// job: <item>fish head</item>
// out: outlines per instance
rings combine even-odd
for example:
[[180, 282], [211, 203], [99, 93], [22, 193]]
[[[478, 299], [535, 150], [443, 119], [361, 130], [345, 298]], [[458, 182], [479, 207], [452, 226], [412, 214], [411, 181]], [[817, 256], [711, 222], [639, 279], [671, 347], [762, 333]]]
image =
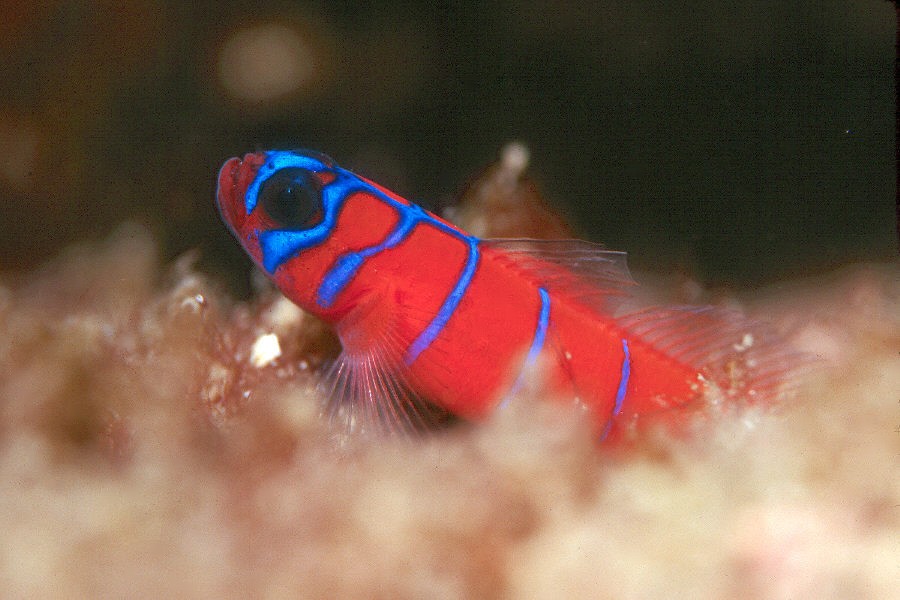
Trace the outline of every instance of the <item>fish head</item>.
[[322, 193], [323, 186], [333, 179], [334, 162], [326, 156], [312, 151], [297, 150], [249, 153], [240, 158], [234, 157], [226, 161], [219, 171], [216, 204], [223, 220], [253, 260], [271, 276], [280, 265], [303, 248], [314, 245], [326, 236], [332, 219]]

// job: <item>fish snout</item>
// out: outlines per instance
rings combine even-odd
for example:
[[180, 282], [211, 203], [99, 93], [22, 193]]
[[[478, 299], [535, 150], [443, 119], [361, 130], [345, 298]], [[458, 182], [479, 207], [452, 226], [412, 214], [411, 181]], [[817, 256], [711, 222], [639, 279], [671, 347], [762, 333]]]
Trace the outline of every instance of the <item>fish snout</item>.
[[242, 163], [241, 159], [235, 157], [227, 160], [221, 168], [218, 175], [216, 198], [216, 204], [222, 218], [231, 229], [236, 232], [240, 230], [240, 226], [246, 214], [242, 194], [239, 189], [239, 185]]

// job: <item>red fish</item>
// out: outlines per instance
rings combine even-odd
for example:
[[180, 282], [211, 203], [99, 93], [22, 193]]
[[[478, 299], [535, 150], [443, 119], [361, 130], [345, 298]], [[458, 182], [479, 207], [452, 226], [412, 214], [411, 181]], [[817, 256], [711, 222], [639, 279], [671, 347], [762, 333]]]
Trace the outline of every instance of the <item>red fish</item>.
[[539, 366], [549, 395], [581, 402], [593, 413], [601, 437], [642, 422], [642, 415], [693, 405], [713, 388], [723, 396], [763, 400], [781, 393], [787, 371], [786, 350], [730, 311], [707, 307], [653, 308], [617, 317], [615, 309], [634, 283], [625, 266], [625, 254], [578, 240], [479, 239], [370, 181], [340, 167], [323, 154], [307, 151], [268, 151], [228, 160], [219, 172], [217, 202], [222, 217], [248, 253], [289, 299], [333, 325], [344, 347], [329, 376], [327, 413], [354, 429], [415, 427], [427, 411], [423, 399], [465, 419], [481, 419], [514, 394], [528, 368]]

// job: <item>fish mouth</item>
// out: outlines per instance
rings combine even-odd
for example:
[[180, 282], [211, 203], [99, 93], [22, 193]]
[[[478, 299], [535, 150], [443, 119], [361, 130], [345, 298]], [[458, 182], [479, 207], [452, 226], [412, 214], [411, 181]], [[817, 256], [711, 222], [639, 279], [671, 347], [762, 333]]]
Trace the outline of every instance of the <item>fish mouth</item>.
[[240, 223], [243, 219], [241, 207], [244, 203], [240, 201], [237, 189], [241, 168], [243, 163], [241, 159], [234, 157], [227, 160], [221, 168], [218, 175], [216, 199], [216, 204], [222, 218], [231, 229], [236, 232], [240, 229]]
[[247, 217], [245, 198], [246, 192], [256, 175], [259, 168], [265, 161], [265, 153], [246, 154], [243, 158], [233, 157], [228, 159], [220, 169], [217, 180], [216, 205], [223, 219], [234, 232], [238, 233]]

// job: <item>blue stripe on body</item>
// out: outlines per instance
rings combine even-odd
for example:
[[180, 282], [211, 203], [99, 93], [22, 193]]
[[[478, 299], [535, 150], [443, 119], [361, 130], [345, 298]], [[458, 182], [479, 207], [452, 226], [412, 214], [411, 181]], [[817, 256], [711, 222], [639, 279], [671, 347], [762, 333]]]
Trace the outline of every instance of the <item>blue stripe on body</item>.
[[622, 338], [623, 352], [623, 359], [619, 384], [611, 417], [607, 422], [604, 431], [601, 436], [601, 440], [606, 438], [612, 426], [613, 420], [618, 416], [622, 409], [625, 398], [627, 394], [627, 387], [630, 376], [631, 366], [630, 352], [628, 346], [627, 340]]
[[548, 291], [542, 287], [538, 289], [541, 302], [541, 309], [533, 340], [526, 359], [525, 368], [533, 366], [539, 356], [545, 342], [549, 322], [550, 308], [550, 299]]
[[461, 237], [468, 243], [468, 254], [465, 266], [453, 289], [444, 301], [434, 318], [413, 342], [407, 351], [405, 361], [406, 365], [411, 365], [419, 356], [439, 335], [457, 308], [469, 286], [476, 270], [479, 259], [478, 238], [463, 235], [451, 229], [452, 233]]
[[504, 399], [500, 403], [500, 408], [504, 408], [512, 397], [518, 392], [524, 382], [524, 376], [527, 370], [534, 366], [544, 346], [549, 323], [550, 311], [550, 297], [548, 291], [542, 287], [538, 289], [541, 302], [541, 308], [535, 328], [533, 339], [521, 371]]

